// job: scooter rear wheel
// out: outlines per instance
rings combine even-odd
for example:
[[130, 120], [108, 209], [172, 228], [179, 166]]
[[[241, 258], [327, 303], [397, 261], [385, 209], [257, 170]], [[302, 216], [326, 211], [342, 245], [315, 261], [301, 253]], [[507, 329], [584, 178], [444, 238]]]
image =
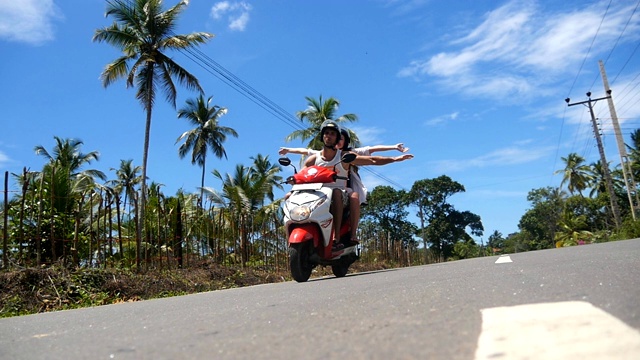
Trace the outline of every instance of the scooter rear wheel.
[[310, 245], [309, 241], [304, 243], [300, 243], [290, 244], [289, 249], [289, 261], [291, 274], [294, 280], [298, 282], [306, 282], [310, 277], [313, 267], [309, 261], [310, 255]]
[[337, 277], [345, 277], [347, 274], [349, 269], [349, 265], [339, 264], [335, 265], [332, 265], [332, 270], [333, 274]]

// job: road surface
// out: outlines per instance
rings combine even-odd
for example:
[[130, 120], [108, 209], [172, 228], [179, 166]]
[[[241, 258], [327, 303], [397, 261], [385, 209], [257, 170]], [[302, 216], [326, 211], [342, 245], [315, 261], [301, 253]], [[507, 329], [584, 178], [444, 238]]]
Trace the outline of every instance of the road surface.
[[286, 282], [139, 302], [0, 319], [0, 359], [466, 359], [640, 359], [640, 240], [623, 241], [481, 258], [384, 271], [314, 279], [306, 283]]

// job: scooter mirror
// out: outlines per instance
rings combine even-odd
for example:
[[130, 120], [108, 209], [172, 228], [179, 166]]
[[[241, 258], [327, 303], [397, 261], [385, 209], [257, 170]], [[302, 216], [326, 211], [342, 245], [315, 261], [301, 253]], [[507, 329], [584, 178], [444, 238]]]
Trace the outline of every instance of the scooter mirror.
[[341, 161], [345, 163], [349, 163], [354, 161], [356, 159], [357, 155], [353, 153], [347, 153], [343, 155]]
[[291, 163], [290, 159], [285, 157], [282, 157], [281, 159], [280, 157], [278, 161], [280, 165], [285, 166], [289, 166]]

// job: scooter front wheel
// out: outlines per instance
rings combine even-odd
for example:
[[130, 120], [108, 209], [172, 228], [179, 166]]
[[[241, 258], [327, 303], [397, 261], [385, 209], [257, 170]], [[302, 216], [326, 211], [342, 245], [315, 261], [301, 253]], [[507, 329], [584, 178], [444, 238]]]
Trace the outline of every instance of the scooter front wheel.
[[310, 277], [313, 267], [310, 262], [310, 250], [311, 242], [304, 242], [302, 243], [294, 243], [289, 245], [289, 262], [291, 274], [294, 280], [298, 282], [306, 282]]

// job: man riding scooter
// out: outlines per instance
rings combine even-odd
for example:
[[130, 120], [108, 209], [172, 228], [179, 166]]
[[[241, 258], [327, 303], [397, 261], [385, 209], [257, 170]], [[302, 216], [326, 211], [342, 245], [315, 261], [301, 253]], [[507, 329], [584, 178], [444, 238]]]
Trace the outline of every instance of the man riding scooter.
[[[338, 175], [336, 182], [340, 187], [333, 189], [333, 195], [330, 209], [333, 219], [333, 234], [332, 241], [334, 249], [338, 250], [345, 245], [341, 244], [339, 237], [344, 208], [349, 205], [349, 201], [353, 201], [349, 194], [352, 190], [347, 187], [347, 179], [349, 175], [349, 166], [354, 165], [383, 165], [413, 158], [413, 155], [407, 154], [395, 157], [373, 156], [357, 156], [356, 159], [348, 164], [341, 162], [342, 154], [342, 150], [338, 149], [337, 145], [340, 140], [341, 136], [340, 126], [334, 120], [325, 120], [321, 126], [320, 134], [323, 142], [323, 148], [319, 153], [309, 156], [304, 163], [305, 167], [316, 165], [333, 169]], [[359, 201], [355, 200], [359, 204], [351, 204], [360, 207]]]

